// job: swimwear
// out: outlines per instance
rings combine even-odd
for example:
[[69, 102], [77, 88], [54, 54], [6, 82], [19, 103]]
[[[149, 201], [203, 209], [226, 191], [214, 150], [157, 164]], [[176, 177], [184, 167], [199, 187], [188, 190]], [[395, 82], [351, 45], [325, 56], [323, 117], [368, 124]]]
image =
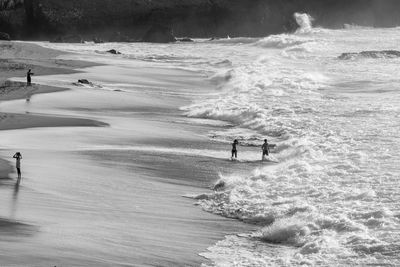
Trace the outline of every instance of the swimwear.
[[234, 157], [234, 155], [237, 159], [237, 150], [234, 150], [233, 148], [232, 153], [232, 157]]

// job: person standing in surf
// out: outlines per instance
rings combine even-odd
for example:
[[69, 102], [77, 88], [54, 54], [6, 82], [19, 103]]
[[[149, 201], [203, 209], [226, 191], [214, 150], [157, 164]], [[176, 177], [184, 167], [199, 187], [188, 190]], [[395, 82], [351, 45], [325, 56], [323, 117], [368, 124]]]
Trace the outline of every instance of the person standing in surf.
[[31, 72], [31, 69], [29, 69], [29, 71], [27, 73], [27, 86], [31, 86], [31, 76], [32, 76], [35, 74]]
[[238, 139], [237, 141], [236, 138], [232, 144], [232, 154], [231, 158], [232, 160], [237, 159], [237, 151]]
[[269, 146], [267, 138], [266, 140], [265, 138], [264, 143], [261, 148], [262, 148], [262, 161], [266, 160], [266, 157], [264, 156], [269, 156]]
[[18, 152], [12, 157], [16, 159], [16, 167], [18, 175], [18, 182], [21, 178], [21, 162], [22, 156], [20, 152]]

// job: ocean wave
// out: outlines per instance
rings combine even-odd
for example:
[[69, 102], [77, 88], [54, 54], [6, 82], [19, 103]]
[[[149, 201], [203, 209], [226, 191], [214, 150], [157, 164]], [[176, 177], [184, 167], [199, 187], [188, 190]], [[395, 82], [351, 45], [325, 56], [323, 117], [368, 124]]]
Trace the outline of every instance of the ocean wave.
[[295, 13], [294, 17], [299, 27], [294, 34], [286, 34], [272, 35], [264, 38], [255, 42], [255, 46], [266, 48], [277, 48], [281, 49], [292, 48], [292, 49], [296, 48], [300, 48], [300, 46], [309, 43], [317, 43], [319, 40], [312, 36], [313, 32], [314, 33], [320, 32], [320, 29], [317, 30], [312, 27], [312, 23], [313, 19], [310, 15], [303, 13]]
[[286, 48], [297, 46], [308, 43], [313, 43], [317, 41], [313, 38], [312, 38], [301, 36], [286, 34], [281, 34], [279, 35], [272, 35], [268, 37], [266, 37], [260, 40], [255, 43], [255, 46], [266, 48], [277, 48], [281, 49]]
[[267, 227], [262, 230], [261, 239], [262, 241], [270, 243], [274, 243], [281, 244], [279, 243], [291, 244], [295, 246], [302, 246], [305, 242], [304, 238], [311, 234], [312, 229], [317, 228], [313, 225], [293, 218], [287, 218], [280, 220]]
[[352, 60], [366, 58], [376, 59], [395, 58], [399, 58], [400, 56], [400, 51], [394, 50], [384, 50], [382, 51], [364, 51], [357, 53], [342, 53], [338, 58], [338, 59], [345, 60]]
[[[226, 136], [235, 137], [240, 139], [245, 142], [256, 136], [262, 140], [267, 136], [279, 139], [286, 140], [293, 135], [297, 135], [308, 126], [295, 117], [317, 111], [307, 104], [312, 99], [316, 103], [320, 101], [320, 96], [315, 89], [321, 88], [326, 81], [324, 76], [317, 73], [304, 73], [300, 72], [286, 73], [280, 73], [272, 72], [264, 67], [263, 63], [256, 63], [260, 65], [255, 68], [241, 67], [222, 71], [211, 77], [211, 81], [219, 87], [220, 91], [219, 95], [200, 100], [190, 105], [181, 108], [187, 116], [197, 118], [212, 119], [226, 121], [234, 125], [238, 128], [249, 129], [255, 133], [247, 138], [243, 138], [231, 132], [226, 134]], [[290, 101], [289, 95], [297, 94], [297, 102]], [[223, 134], [220, 132], [212, 134], [217, 138], [223, 138]], [[271, 75], [264, 75], [269, 72]]]
[[256, 42], [260, 39], [259, 38], [241, 37], [231, 38], [227, 37], [229, 38], [214, 39], [209, 41], [213, 43], [226, 44], [248, 44]]
[[351, 30], [359, 30], [368, 29], [372, 29], [372, 27], [367, 26], [363, 26], [355, 24], [344, 24], [343, 27], [344, 29]]
[[283, 49], [293, 47], [297, 47], [304, 44], [311, 43], [315, 43], [319, 41], [313, 37], [309, 34], [318, 33], [322, 30], [313, 28], [312, 24], [313, 18], [309, 15], [305, 13], [295, 13], [294, 17], [299, 27], [294, 34], [286, 34], [272, 35], [262, 38], [250, 38], [244, 37], [230, 38], [211, 40], [215, 43], [226, 44], [252, 44], [255, 46], [265, 48], [274, 48]]
[[[200, 254], [216, 263], [212, 266], [358, 266], [362, 265], [393, 266], [397, 266], [400, 260], [390, 260], [390, 257], [394, 257], [399, 251], [399, 245], [391, 245], [381, 241], [364, 233], [355, 233], [347, 238], [347, 242], [341, 243], [334, 232], [326, 231], [323, 236], [318, 236], [314, 235], [314, 225], [294, 220], [288, 220], [286, 226], [283, 221], [279, 226], [277, 225], [259, 234], [235, 235], [226, 236], [224, 240], [220, 241], [214, 246], [209, 248], [207, 252]], [[377, 259], [371, 255], [382, 255]], [[265, 239], [269, 242], [263, 245]], [[203, 266], [211, 266], [204, 264]]]

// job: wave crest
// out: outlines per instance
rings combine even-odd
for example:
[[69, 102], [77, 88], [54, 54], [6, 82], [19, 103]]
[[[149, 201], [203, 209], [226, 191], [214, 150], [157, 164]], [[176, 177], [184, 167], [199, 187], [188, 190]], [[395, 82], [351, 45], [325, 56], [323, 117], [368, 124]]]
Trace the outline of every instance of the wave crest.
[[382, 51], [364, 51], [357, 53], [342, 53], [338, 58], [342, 60], [353, 60], [363, 58], [370, 58], [374, 59], [389, 58], [399, 58], [400, 56], [400, 51], [392, 50], [384, 50]]

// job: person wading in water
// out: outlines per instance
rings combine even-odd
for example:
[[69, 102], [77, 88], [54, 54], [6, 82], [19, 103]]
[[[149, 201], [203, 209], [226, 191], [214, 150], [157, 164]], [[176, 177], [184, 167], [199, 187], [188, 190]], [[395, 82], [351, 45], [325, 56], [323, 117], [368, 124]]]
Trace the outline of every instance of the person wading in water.
[[238, 140], [234, 140], [234, 142], [232, 144], [232, 154], [231, 158], [232, 160], [237, 159], [237, 150]]
[[32, 76], [35, 74], [31, 72], [31, 69], [29, 69], [29, 71], [27, 73], [27, 86], [31, 86], [31, 76]]
[[269, 156], [269, 146], [267, 138], [266, 140], [265, 138], [264, 143], [261, 148], [262, 148], [262, 161], [266, 160], [266, 157], [264, 156]]
[[18, 182], [20, 181], [21, 177], [21, 162], [22, 156], [20, 152], [18, 152], [12, 157], [16, 159], [16, 167], [18, 175]]

